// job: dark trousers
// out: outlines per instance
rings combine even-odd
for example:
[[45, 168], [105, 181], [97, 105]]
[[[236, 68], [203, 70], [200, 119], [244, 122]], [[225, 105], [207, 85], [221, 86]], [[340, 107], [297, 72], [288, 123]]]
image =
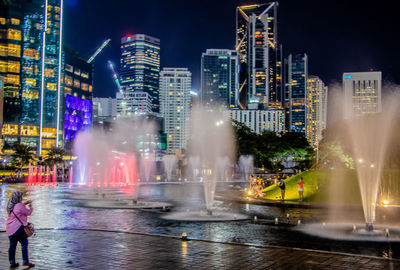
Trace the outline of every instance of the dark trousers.
[[20, 226], [16, 233], [11, 236], [9, 236], [10, 245], [9, 250], [9, 260], [10, 264], [14, 264], [16, 263], [15, 258], [17, 243], [20, 242], [22, 251], [23, 262], [24, 264], [29, 263], [28, 252], [28, 238], [24, 230], [24, 226]]

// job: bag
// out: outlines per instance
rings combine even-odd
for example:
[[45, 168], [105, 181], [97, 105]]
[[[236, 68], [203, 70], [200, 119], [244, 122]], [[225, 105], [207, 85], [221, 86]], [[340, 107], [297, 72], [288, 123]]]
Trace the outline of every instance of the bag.
[[27, 226], [25, 226], [23, 224], [16, 214], [12, 211], [11, 211], [18, 220], [22, 225], [23, 226], [24, 226], [24, 230], [27, 236], [27, 237], [31, 237], [35, 232], [35, 231], [34, 227], [32, 223], [28, 223]]

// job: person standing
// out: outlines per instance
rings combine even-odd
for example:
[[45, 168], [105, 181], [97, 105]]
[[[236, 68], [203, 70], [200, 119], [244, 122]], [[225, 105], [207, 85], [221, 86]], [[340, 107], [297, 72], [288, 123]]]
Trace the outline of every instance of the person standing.
[[304, 184], [303, 179], [301, 176], [300, 179], [298, 182], [298, 187], [299, 197], [299, 201], [302, 201], [303, 199]]
[[[34, 267], [36, 265], [29, 262], [28, 251], [28, 237], [24, 229], [28, 224], [27, 220], [29, 215], [31, 215], [33, 211], [32, 202], [30, 200], [22, 204], [22, 193], [18, 191], [15, 191], [8, 202], [7, 207], [8, 217], [6, 225], [6, 231], [9, 238], [10, 244], [8, 254], [9, 252], [9, 256], [10, 268], [15, 268], [19, 266], [15, 259], [15, 255], [16, 249], [18, 242], [20, 242], [22, 251], [23, 262], [23, 266], [28, 266], [28, 268]], [[25, 207], [29, 204], [29, 208]]]
[[278, 184], [278, 186], [281, 190], [281, 200], [284, 201], [285, 195], [285, 184], [282, 178], [281, 178]]

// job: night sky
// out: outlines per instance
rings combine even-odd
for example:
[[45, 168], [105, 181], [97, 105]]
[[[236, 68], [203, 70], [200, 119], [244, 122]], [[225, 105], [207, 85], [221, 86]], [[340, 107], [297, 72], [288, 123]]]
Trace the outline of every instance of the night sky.
[[[199, 0], [143, 0], [139, 1], [119, 0], [65, 0], [64, 42], [83, 56], [88, 58], [105, 39], [112, 38], [111, 44], [95, 59], [95, 73], [94, 96], [103, 97], [114, 96], [116, 91], [110, 71], [107, 66], [107, 59], [119, 64], [120, 40], [123, 35], [141, 33], [161, 38], [161, 67], [188, 67], [193, 75], [193, 89], [197, 91], [200, 85], [200, 65], [201, 53], [208, 48], [220, 48], [233, 49], [235, 42], [235, 6], [245, 4], [264, 3], [269, 1]], [[380, 4], [376, 1], [301, 0], [303, 1], [281, 0], [279, 4], [279, 39], [283, 46], [283, 52], [285, 57], [290, 53], [307, 53], [309, 57], [309, 74], [320, 76], [328, 84], [341, 81], [342, 72], [377, 70], [383, 71], [383, 79], [400, 84], [400, 61], [397, 10], [387, 1]]]

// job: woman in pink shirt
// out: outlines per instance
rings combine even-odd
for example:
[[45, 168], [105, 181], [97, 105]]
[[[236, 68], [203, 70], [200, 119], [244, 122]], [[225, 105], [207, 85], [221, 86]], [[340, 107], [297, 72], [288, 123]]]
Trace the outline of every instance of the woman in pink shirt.
[[300, 179], [298, 182], [298, 187], [299, 197], [299, 201], [302, 201], [303, 200], [304, 184], [303, 179], [301, 176]]
[[[28, 253], [28, 238], [25, 232], [24, 227], [28, 224], [27, 220], [29, 215], [33, 213], [32, 201], [28, 201], [22, 204], [22, 193], [16, 190], [12, 195], [7, 205], [8, 219], [7, 218], [6, 231], [10, 241], [9, 254], [10, 268], [15, 268], [20, 265], [15, 260], [15, 255], [17, 243], [20, 242], [22, 251], [23, 262], [23, 266], [34, 267], [35, 265], [29, 262]], [[29, 209], [25, 206], [28, 204], [29, 205]]]

